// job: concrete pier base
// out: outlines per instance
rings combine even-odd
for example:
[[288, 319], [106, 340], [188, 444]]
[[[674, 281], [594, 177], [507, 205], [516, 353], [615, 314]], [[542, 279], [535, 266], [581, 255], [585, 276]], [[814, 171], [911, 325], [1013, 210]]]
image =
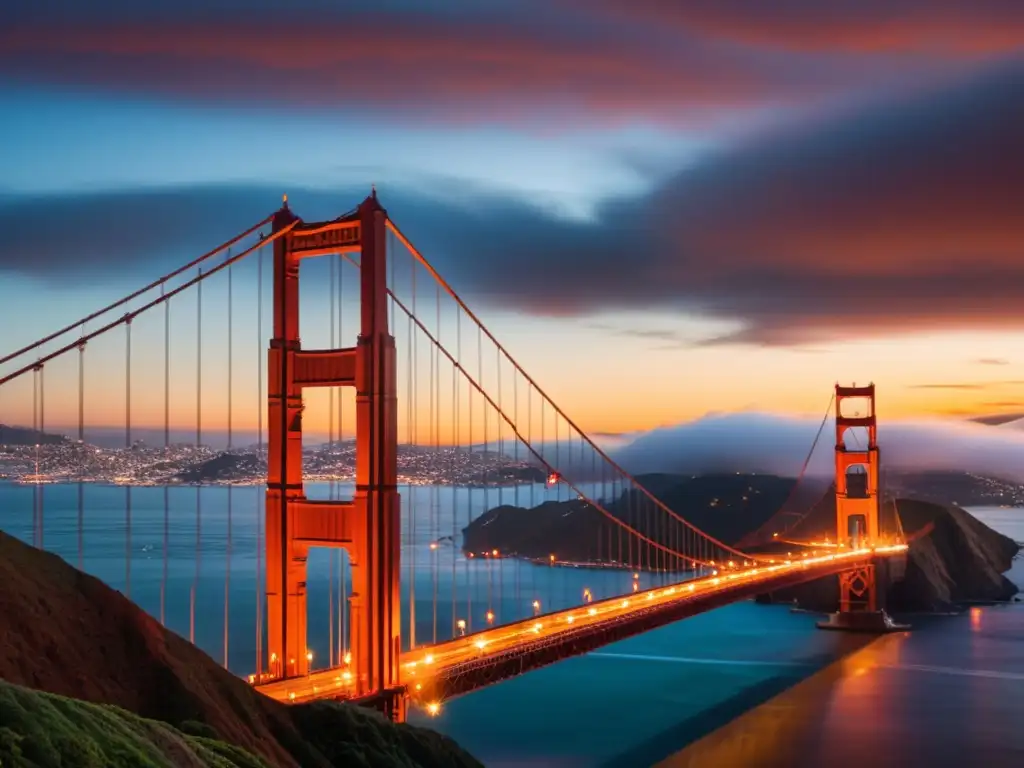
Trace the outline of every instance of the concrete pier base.
[[346, 700], [350, 703], [375, 710], [394, 722], [405, 722], [407, 714], [409, 701], [408, 692], [404, 686], [398, 686], [374, 693], [364, 697]]
[[911, 625], [895, 623], [885, 611], [860, 611], [838, 612], [829, 615], [827, 620], [818, 623], [817, 628], [836, 631], [872, 633], [880, 634], [899, 631], [909, 630]]

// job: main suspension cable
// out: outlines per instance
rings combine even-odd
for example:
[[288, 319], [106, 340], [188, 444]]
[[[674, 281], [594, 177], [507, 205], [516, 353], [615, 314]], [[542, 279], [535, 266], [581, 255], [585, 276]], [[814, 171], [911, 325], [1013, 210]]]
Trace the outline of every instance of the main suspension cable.
[[242, 233], [164, 276], [93, 313], [14, 352], [0, 358], [0, 366], [70, 332], [107, 313], [158, 287], [163, 288], [168, 281], [202, 263], [231, 245], [243, 239], [273, 219], [272, 214]]

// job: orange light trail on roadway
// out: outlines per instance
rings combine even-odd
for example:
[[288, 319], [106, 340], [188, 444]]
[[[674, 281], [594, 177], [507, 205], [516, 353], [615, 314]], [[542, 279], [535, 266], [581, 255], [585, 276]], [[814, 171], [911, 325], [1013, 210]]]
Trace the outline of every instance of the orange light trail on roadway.
[[[420, 647], [402, 654], [401, 662], [403, 681], [413, 699], [425, 705], [429, 713], [437, 714], [441, 703], [434, 701], [423, 702], [420, 695], [433, 678], [443, 675], [447, 669], [469, 662], [479, 662], [540, 641], [562, 635], [568, 641], [575, 632], [608, 622], [619, 621], [633, 614], [742, 586], [770, 582], [798, 571], [871, 556], [888, 556], [907, 551], [906, 543], [872, 548], [864, 548], [797, 560], [788, 560], [772, 565], [755, 565], [728, 573], [715, 571], [709, 576], [680, 582], [639, 593], [635, 592], [523, 620], [492, 629], [487, 629], [434, 645]], [[296, 703], [323, 698], [352, 697], [356, 672], [345, 666], [312, 672], [305, 677], [277, 680], [261, 684], [257, 688], [264, 694], [280, 701]]]

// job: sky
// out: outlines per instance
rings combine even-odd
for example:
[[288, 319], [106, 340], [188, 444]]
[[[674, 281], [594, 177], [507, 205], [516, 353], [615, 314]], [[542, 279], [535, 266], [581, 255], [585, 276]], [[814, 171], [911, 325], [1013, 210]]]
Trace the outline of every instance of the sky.
[[[339, 0], [194, 0], [143, 4], [126, 0], [40, 0], [6, 9], [0, 39], [0, 354], [29, 342], [189, 260], [277, 209], [283, 193], [306, 220], [327, 219], [353, 208], [374, 184], [390, 215], [526, 369], [585, 430], [629, 435], [719, 414], [761, 412], [815, 419], [837, 381], [877, 384], [884, 419], [921, 420], [1024, 416], [1024, 143], [1024, 6], [1016, 0], [895, 0], [833, 1], [483, 0], [343, 2]], [[137, 329], [133, 420], [144, 428], [162, 420], [162, 388], [148, 380], [161, 356], [158, 324]], [[88, 372], [90, 424], [116, 426], [123, 417], [119, 348], [112, 343]], [[255, 367], [259, 346], [252, 333], [254, 268], [245, 264], [234, 277], [238, 340]], [[48, 374], [49, 424], [74, 422], [74, 365]], [[327, 345], [327, 301], [312, 281], [303, 303], [305, 327]], [[0, 391], [0, 421], [30, 420], [31, 388]], [[206, 427], [223, 429], [225, 394], [207, 362]], [[175, 341], [175, 390], [186, 389], [196, 350]], [[172, 409], [174, 426], [190, 430], [195, 405], [183, 395]], [[209, 333], [201, 354], [213, 362], [225, 356], [226, 336]], [[214, 298], [206, 322], [224, 321], [223, 301]], [[255, 407], [242, 406], [235, 422], [251, 428]], [[251, 386], [251, 375], [238, 368], [234, 387]]]

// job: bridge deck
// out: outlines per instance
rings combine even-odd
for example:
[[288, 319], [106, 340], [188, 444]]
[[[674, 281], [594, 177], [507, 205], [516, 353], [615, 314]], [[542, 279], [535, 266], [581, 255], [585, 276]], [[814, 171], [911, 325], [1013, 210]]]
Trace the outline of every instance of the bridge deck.
[[[402, 678], [413, 698], [427, 702], [448, 698], [571, 656], [582, 654], [632, 635], [768, 591], [810, 581], [863, 565], [878, 558], [904, 554], [906, 544], [868, 549], [839, 551], [823, 556], [746, 569], [680, 582], [648, 591], [629, 594], [485, 630], [434, 645], [420, 647], [402, 654]], [[280, 701], [299, 702], [323, 698], [350, 698], [354, 690], [354, 673], [343, 667], [315, 671], [305, 677], [271, 681], [257, 686], [261, 692]]]

